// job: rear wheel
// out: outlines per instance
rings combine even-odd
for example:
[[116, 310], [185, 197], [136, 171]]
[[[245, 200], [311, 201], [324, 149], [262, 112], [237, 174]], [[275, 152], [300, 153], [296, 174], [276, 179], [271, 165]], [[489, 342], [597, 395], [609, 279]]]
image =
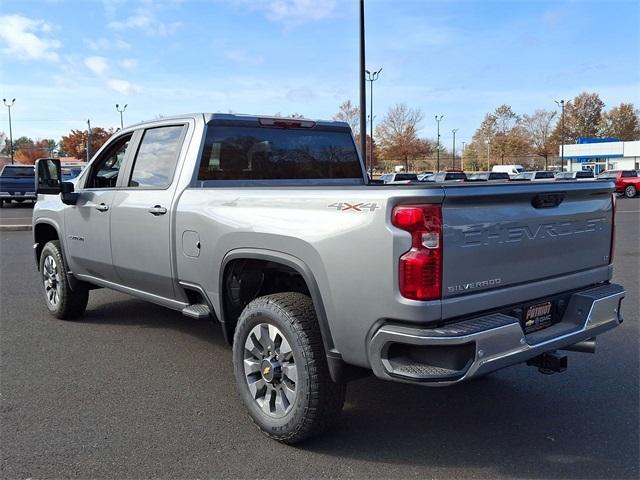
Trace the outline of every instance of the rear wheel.
[[336, 421], [344, 403], [346, 385], [334, 383], [330, 377], [319, 327], [311, 299], [300, 293], [289, 292], [269, 295], [254, 300], [246, 306], [240, 317], [235, 333], [233, 350], [234, 370], [239, 393], [255, 424], [269, 437], [285, 443], [293, 444], [324, 431]]
[[89, 295], [89, 291], [85, 285], [78, 284], [73, 291], [69, 284], [69, 278], [62, 254], [59, 241], [49, 241], [43, 249], [40, 260], [40, 268], [44, 289], [45, 302], [50, 313], [54, 316], [61, 319], [73, 319], [82, 315], [86, 309]]
[[635, 197], [637, 193], [637, 189], [636, 188], [634, 185], [629, 185], [625, 187], [624, 193], [627, 198], [631, 198]]

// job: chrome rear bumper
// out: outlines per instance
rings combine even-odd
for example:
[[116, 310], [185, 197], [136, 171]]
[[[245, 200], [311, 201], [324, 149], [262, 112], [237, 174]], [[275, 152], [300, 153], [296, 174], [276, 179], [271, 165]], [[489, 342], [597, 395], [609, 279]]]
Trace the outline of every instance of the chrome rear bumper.
[[543, 330], [525, 335], [518, 318], [500, 313], [470, 319], [438, 328], [424, 329], [394, 325], [383, 325], [373, 336], [369, 345], [369, 356], [375, 375], [383, 379], [437, 386], [451, 385], [501, 368], [520, 363], [544, 353], [572, 345], [596, 336], [619, 325], [622, 321], [620, 305], [625, 295], [624, 287], [613, 284], [607, 284], [574, 293], [571, 297], [561, 321]]

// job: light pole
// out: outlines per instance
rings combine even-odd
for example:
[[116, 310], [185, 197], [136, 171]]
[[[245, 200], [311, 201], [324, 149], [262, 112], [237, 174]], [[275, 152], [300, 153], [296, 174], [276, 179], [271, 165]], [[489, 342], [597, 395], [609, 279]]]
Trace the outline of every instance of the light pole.
[[491, 170], [490, 165], [490, 140], [486, 138], [485, 142], [487, 146], [487, 171], [489, 171]]
[[445, 115], [435, 115], [435, 119], [437, 123], [437, 162], [436, 171], [439, 172], [440, 170], [440, 122], [444, 116]]
[[452, 169], [455, 170], [456, 146], [456, 142], [455, 140], [456, 136], [456, 132], [460, 129], [454, 129], [452, 130], [453, 138], [453, 142], [452, 159], [453, 157], [452, 165]]
[[561, 171], [564, 171], [564, 145], [565, 141], [564, 136], [565, 136], [564, 123], [564, 118], [565, 106], [571, 102], [563, 100], [557, 101], [556, 99], [555, 103], [561, 108]]
[[366, 168], [366, 113], [366, 104], [365, 55], [365, 21], [364, 0], [360, 0], [359, 5], [359, 36], [360, 43], [359, 47], [360, 59], [360, 76], [359, 80], [360, 100], [360, 148], [365, 167]]
[[10, 139], [9, 146], [10, 148], [11, 164], [14, 164], [14, 154], [13, 147], [12, 132], [12, 128], [11, 109], [15, 102], [15, 98], [12, 99], [10, 103], [8, 103], [3, 97], [3, 101], [4, 105], [8, 108], [9, 127]]
[[373, 179], [374, 159], [373, 136], [373, 82], [378, 80], [380, 72], [382, 71], [382, 66], [379, 70], [372, 73], [368, 70], [364, 70], [368, 79], [366, 80], [370, 82], [370, 112], [369, 114], [370, 120], [370, 178]]
[[464, 170], [464, 156], [466, 148], [466, 142], [463, 141], [462, 144], [463, 148], [461, 156], [461, 170], [465, 171]]
[[88, 131], [87, 139], [86, 158], [87, 163], [89, 163], [91, 159], [91, 154], [90, 149], [91, 151], [91, 137], [92, 135], [90, 123], [90, 119], [87, 119]]
[[121, 126], [121, 130], [123, 127], [123, 114], [126, 109], [128, 105], [126, 103], [121, 110], [120, 108], [119, 110], [119, 104], [116, 104], [116, 109], [120, 114]]

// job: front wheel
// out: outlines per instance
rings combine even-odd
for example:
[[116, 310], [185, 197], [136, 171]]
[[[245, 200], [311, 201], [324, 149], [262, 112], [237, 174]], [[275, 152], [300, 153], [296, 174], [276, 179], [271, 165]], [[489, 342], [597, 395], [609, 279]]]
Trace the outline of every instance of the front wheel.
[[234, 372], [239, 393], [255, 424], [268, 436], [284, 443], [293, 444], [324, 431], [338, 419], [344, 402], [346, 385], [334, 383], [330, 377], [319, 326], [311, 299], [304, 294], [288, 292], [264, 296], [250, 302], [242, 312], [235, 331], [233, 349]]
[[78, 284], [73, 291], [69, 284], [68, 273], [64, 261], [59, 241], [50, 241], [44, 247], [40, 259], [40, 269], [44, 290], [45, 302], [50, 313], [54, 316], [61, 319], [73, 319], [82, 315], [86, 309], [89, 295], [89, 291], [85, 285]]
[[624, 193], [627, 198], [631, 198], [635, 197], [637, 193], [637, 189], [636, 188], [634, 185], [629, 185], [625, 187]]

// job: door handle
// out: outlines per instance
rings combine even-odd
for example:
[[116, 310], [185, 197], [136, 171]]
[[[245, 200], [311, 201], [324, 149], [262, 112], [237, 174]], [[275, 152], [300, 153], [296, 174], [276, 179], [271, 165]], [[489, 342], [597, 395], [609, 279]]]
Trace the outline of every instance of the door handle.
[[155, 216], [163, 215], [167, 213], [167, 209], [166, 208], [159, 205], [155, 205], [154, 207], [149, 208], [148, 212]]
[[95, 209], [101, 212], [105, 212], [109, 210], [109, 206], [103, 203], [96, 205]]

